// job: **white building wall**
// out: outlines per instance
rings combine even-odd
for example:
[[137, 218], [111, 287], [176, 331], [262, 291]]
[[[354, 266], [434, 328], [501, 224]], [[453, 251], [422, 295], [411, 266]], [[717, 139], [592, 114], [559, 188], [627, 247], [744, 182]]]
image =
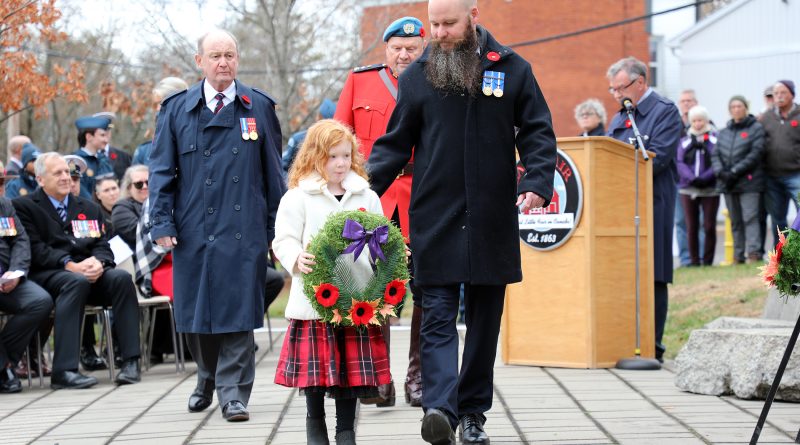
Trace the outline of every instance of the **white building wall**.
[[779, 79], [788, 78], [800, 84], [800, 34], [796, 30], [800, 16], [800, 1], [766, 0], [741, 0], [729, 6], [729, 11], [722, 10], [703, 21], [672, 43], [680, 60], [682, 84], [692, 86], [697, 92], [701, 103], [709, 109], [712, 118], [719, 126], [728, 121], [727, 102], [732, 95], [742, 94], [750, 101], [752, 114], [760, 113], [764, 107], [762, 93], [765, 88]]
[[[681, 82], [680, 60], [670, 49], [666, 47], [666, 43], [695, 24], [695, 7], [690, 7], [681, 10], [653, 17], [651, 21], [651, 35], [663, 37], [659, 51], [659, 68], [660, 72], [658, 76], [659, 85], [656, 89], [662, 95], [676, 102], [681, 90], [693, 87], [689, 84], [685, 84]], [[652, 12], [661, 12], [687, 4], [687, 0], [652, 0]]]

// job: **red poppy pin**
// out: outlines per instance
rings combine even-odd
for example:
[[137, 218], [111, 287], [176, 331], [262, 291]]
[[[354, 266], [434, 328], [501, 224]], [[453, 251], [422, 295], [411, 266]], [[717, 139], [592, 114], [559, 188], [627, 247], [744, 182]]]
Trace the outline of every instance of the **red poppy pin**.
[[246, 95], [242, 95], [241, 97], [242, 101], [246, 104], [250, 104], [251, 102], [250, 98]]
[[77, 215], [77, 219], [80, 220], [86, 220], [87, 218], [85, 214], [81, 213]]
[[709, 135], [707, 134], [705, 134], [703, 139], [704, 139], [705, 142], [709, 141]]
[[116, 153], [112, 153], [111, 152], [110, 157], [112, 160], [116, 160], [117, 159], [117, 155]]
[[748, 137], [748, 133], [746, 132], [742, 132], [741, 134], [741, 138], [746, 139]]
[[625, 123], [625, 127], [627, 128], [631, 128], [632, 126], [632, 124], [630, 120], [626, 120]]
[[798, 127], [798, 121], [796, 120], [792, 120], [790, 123], [791, 126], [794, 127]]
[[496, 61], [500, 60], [500, 55], [496, 52], [492, 51], [486, 54], [487, 59], [491, 61]]
[[425, 32], [424, 28], [420, 28], [419, 31], [419, 36], [424, 38], [426, 33]]

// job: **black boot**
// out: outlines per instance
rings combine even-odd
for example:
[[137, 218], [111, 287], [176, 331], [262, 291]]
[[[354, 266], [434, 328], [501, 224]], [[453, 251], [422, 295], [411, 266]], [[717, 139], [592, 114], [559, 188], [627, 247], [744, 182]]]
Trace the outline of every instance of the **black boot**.
[[356, 445], [355, 437], [355, 432], [352, 430], [347, 430], [336, 433], [335, 439], [336, 441], [336, 445]]
[[327, 427], [325, 421], [325, 417], [317, 418], [306, 417], [307, 445], [329, 445], [329, 441], [327, 433]]

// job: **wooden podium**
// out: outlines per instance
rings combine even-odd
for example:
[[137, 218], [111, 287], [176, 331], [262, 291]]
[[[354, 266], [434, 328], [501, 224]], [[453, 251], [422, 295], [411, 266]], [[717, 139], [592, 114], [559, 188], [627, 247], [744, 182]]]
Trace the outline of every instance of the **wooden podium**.
[[[613, 367], [618, 359], [633, 356], [635, 348], [635, 321], [634, 150], [632, 146], [607, 137], [570, 137], [558, 139], [558, 147], [572, 159], [581, 177], [584, 192], [582, 215], [576, 230], [564, 244], [552, 250], [536, 250], [521, 242], [523, 281], [507, 287], [502, 329], [502, 359], [508, 364], [581, 368]], [[652, 208], [652, 163], [643, 161], [639, 155], [640, 270], [641, 348], [643, 357], [654, 358], [654, 342]]]

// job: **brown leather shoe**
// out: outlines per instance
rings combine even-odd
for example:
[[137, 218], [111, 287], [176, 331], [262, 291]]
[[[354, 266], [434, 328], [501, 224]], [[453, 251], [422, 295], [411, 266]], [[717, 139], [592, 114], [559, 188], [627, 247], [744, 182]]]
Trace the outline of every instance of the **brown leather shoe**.
[[[31, 378], [39, 376], [39, 365], [36, 357], [31, 356], [30, 361], [30, 371], [28, 368], [28, 361], [26, 358], [26, 351], [14, 371], [21, 378], [27, 378], [29, 374]], [[42, 357], [41, 369], [44, 377], [51, 376], [52, 372], [46, 361], [46, 358]]]
[[422, 391], [423, 387], [421, 373], [420, 344], [420, 332], [422, 313], [422, 308], [414, 306], [413, 310], [410, 334], [409, 364], [404, 386], [406, 403], [412, 406], [417, 407], [422, 407]]

